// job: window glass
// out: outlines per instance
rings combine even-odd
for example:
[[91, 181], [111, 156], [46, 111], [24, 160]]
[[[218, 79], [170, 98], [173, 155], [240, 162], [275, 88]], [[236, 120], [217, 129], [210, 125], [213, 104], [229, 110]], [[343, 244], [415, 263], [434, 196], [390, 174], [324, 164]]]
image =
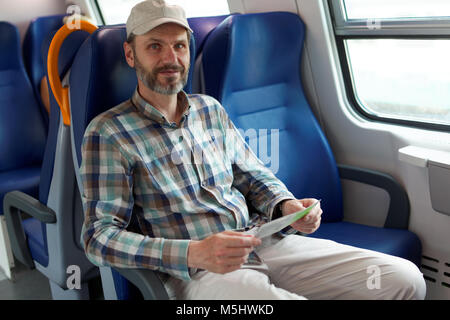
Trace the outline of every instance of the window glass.
[[[229, 14], [230, 13], [227, 0], [172, 0], [166, 0], [166, 3], [171, 4], [176, 4], [182, 6], [186, 12], [187, 17], [210, 16]], [[143, 0], [97, 0], [98, 6], [107, 25], [125, 23], [133, 6], [142, 1]]]
[[450, 124], [450, 66], [449, 60], [450, 40], [428, 39], [424, 40], [414, 39], [346, 39], [345, 43], [355, 95], [361, 107], [368, 113], [383, 117], [393, 118], [442, 124]]
[[435, 17], [440, 17], [445, 16], [450, 17], [450, 0], [343, 0], [347, 19], [394, 18], [412, 18]]

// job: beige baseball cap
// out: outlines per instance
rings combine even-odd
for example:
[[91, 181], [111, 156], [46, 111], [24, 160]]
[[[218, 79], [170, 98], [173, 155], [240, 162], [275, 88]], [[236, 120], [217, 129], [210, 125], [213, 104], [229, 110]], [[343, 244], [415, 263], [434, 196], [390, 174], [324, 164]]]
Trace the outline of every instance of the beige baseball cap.
[[175, 23], [184, 27], [192, 33], [193, 33], [192, 29], [190, 28], [184, 11], [182, 7], [175, 5], [167, 5], [164, 0], [147, 0], [142, 2], [141, 2], [134, 6], [131, 11], [126, 24], [127, 38], [132, 33], [136, 35], [142, 35], [162, 24], [169, 23]]

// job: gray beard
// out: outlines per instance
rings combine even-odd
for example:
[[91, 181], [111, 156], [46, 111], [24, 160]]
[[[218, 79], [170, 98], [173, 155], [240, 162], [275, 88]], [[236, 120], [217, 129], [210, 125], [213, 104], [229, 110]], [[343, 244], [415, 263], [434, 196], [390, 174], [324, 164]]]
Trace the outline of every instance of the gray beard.
[[170, 95], [177, 94], [183, 89], [187, 82], [187, 78], [186, 76], [182, 78], [178, 82], [173, 84], [169, 84], [166, 86], [162, 86], [157, 80], [152, 77], [148, 76], [147, 77], [141, 73], [140, 75], [138, 74], [139, 79], [143, 82], [145, 86], [151, 90], [160, 94], [166, 95]]
[[135, 60], [135, 68], [138, 79], [142, 81], [145, 86], [149, 89], [160, 94], [166, 95], [170, 95], [177, 94], [183, 89], [187, 82], [188, 76], [188, 72], [185, 72], [179, 81], [175, 83], [171, 83], [169, 78], [169, 83], [166, 87], [160, 84], [157, 79], [157, 74], [155, 75], [151, 72], [146, 72], [146, 71], [136, 56], [134, 56]]

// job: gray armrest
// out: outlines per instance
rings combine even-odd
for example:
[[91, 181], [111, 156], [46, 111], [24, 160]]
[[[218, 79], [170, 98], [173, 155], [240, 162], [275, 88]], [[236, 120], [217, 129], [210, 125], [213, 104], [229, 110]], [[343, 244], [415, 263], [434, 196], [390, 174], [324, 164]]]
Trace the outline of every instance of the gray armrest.
[[387, 228], [393, 228], [406, 229], [408, 228], [410, 209], [410, 204], [408, 196], [404, 188], [391, 176], [387, 174], [372, 170], [359, 168], [346, 165], [338, 165], [339, 172], [341, 179], [347, 179], [372, 185], [386, 190], [390, 197], [390, 203], [384, 227]]
[[21, 220], [20, 211], [35, 218], [44, 223], [56, 223], [56, 215], [53, 210], [44, 205], [34, 198], [20, 191], [12, 191], [5, 195], [3, 203], [3, 210], [11, 243], [11, 247], [15, 257], [30, 268], [34, 268], [35, 266], [28, 247]]
[[138, 288], [142, 294], [145, 300], [169, 300], [169, 298], [165, 288], [161, 280], [153, 270], [145, 269], [137, 269], [117, 268], [113, 268], [118, 272], [125, 278]]

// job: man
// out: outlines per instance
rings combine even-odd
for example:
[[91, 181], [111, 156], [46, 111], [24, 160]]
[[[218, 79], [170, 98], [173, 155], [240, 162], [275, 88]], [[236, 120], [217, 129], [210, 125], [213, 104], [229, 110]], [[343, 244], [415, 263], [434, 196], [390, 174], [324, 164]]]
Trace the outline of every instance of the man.
[[[87, 255], [92, 262], [101, 265], [158, 270], [171, 297], [185, 299], [323, 299], [341, 298], [346, 299], [422, 299], [425, 293], [425, 285], [421, 274], [411, 262], [379, 253], [347, 246], [326, 240], [308, 238], [290, 233], [298, 231], [308, 234], [316, 231], [320, 224], [322, 211], [317, 204], [306, 217], [294, 223], [284, 232], [262, 240], [237, 230], [301, 210], [315, 203], [316, 199], [296, 199], [278, 179], [256, 157], [245, 143], [219, 103], [206, 95], [186, 95], [182, 90], [186, 82], [189, 68], [189, 40], [192, 32], [181, 7], [167, 5], [162, 1], [144, 1], [133, 8], [127, 21], [127, 40], [124, 44], [126, 62], [137, 71], [138, 86], [131, 99], [96, 117], [86, 130], [82, 149], [83, 157], [81, 172], [84, 188], [82, 197], [86, 215], [82, 235]], [[368, 268], [376, 266], [380, 272], [380, 286], [368, 285]], [[247, 204], [251, 204], [260, 214], [251, 220]]]

